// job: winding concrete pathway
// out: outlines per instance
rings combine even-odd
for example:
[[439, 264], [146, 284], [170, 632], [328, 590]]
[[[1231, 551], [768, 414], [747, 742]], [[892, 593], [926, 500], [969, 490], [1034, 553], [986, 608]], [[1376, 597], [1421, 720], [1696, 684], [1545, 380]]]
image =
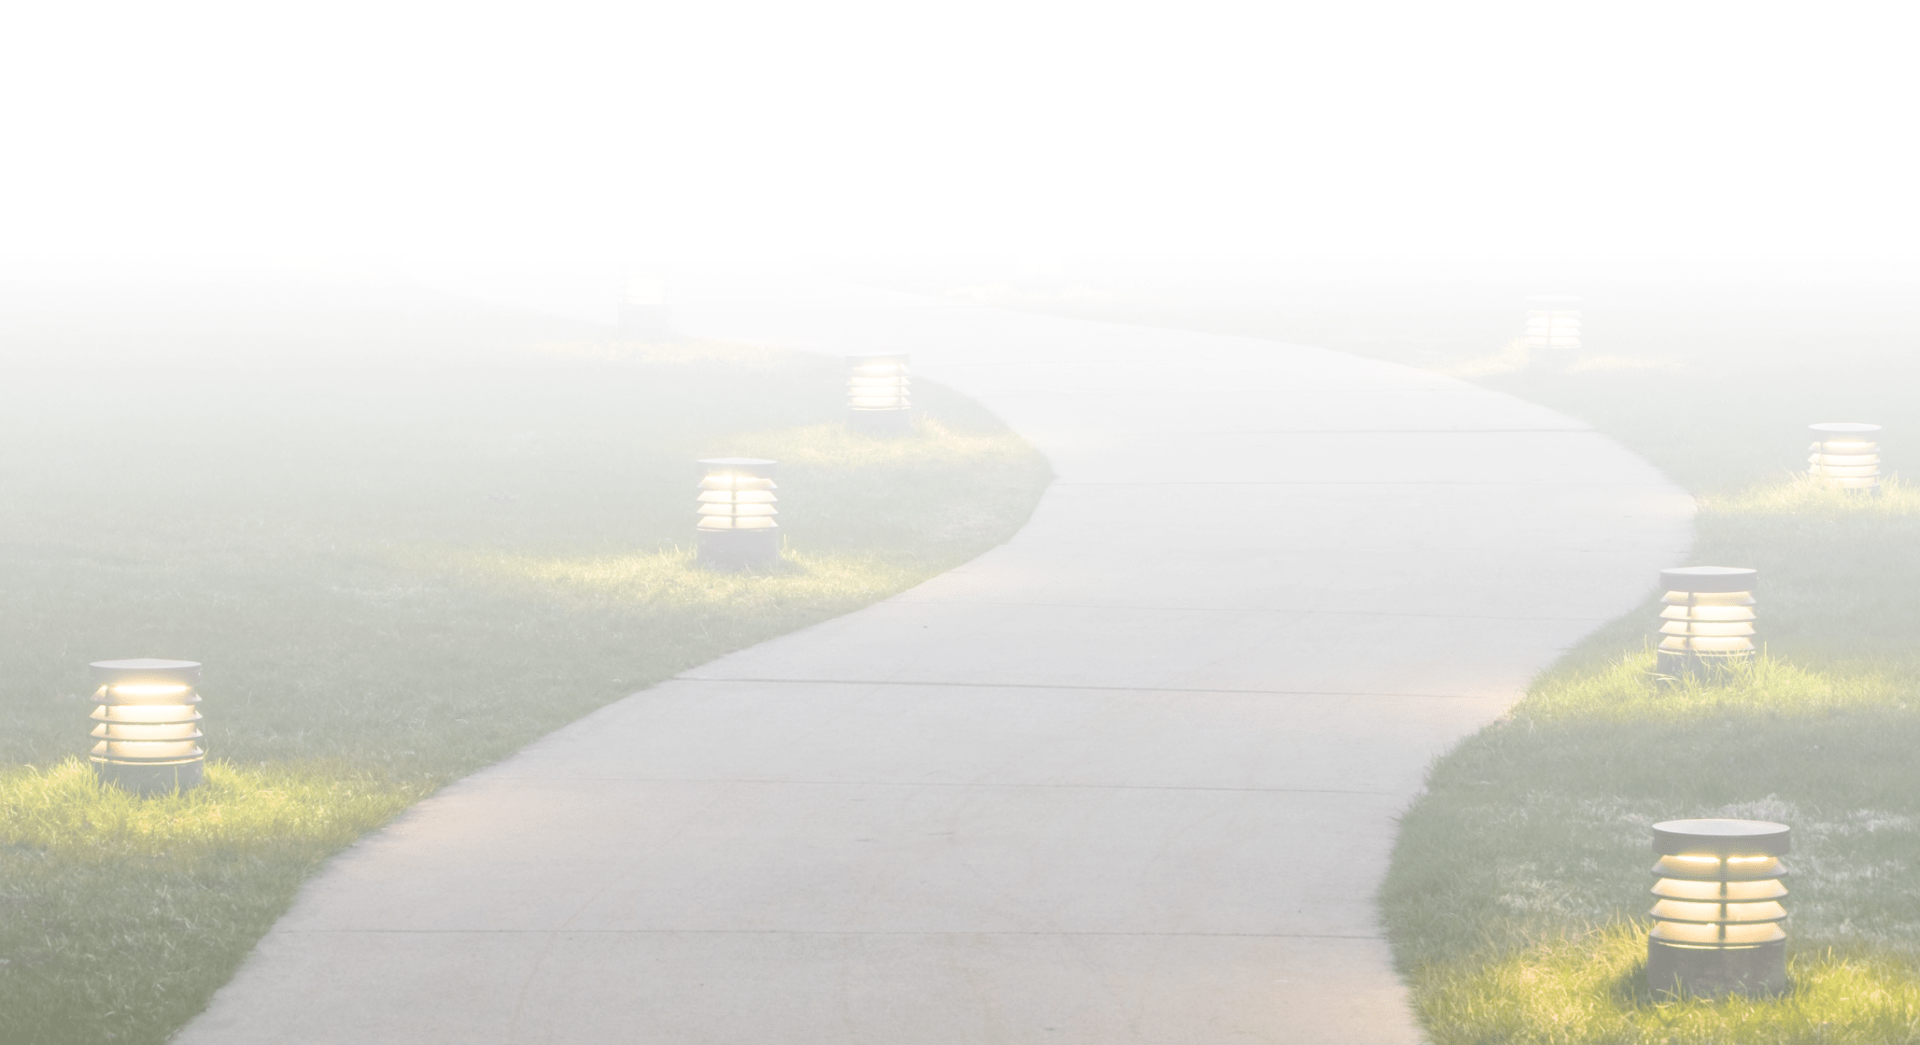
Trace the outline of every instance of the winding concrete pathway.
[[1043, 450], [1059, 473], [1029, 525], [1008, 545], [885, 603], [734, 654], [610, 706], [441, 793], [330, 865], [180, 1041], [186, 1045], [632, 1042], [662, 1045], [1416, 1043], [1373, 905], [1396, 825], [1434, 756], [1498, 715], [1563, 647], [1634, 605], [1689, 546], [1691, 500], [1644, 461], [1564, 415], [1422, 371], [1275, 342], [1038, 317], [817, 283], [680, 289], [679, 324], [702, 335], [833, 352], [910, 351], [918, 373], [978, 398]]

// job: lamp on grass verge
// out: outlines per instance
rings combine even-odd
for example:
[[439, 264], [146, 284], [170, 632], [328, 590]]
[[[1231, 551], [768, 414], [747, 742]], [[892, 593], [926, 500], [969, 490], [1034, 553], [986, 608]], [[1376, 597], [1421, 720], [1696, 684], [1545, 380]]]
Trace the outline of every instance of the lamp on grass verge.
[[1575, 296], [1541, 295], [1527, 299], [1533, 307], [1527, 314], [1524, 344], [1529, 349], [1577, 350], [1581, 348], [1581, 314], [1577, 307], [1582, 299]]
[[94, 698], [97, 706], [90, 717], [97, 723], [91, 734], [97, 741], [89, 755], [98, 779], [145, 795], [191, 789], [203, 781], [205, 752], [196, 743], [201, 739], [198, 686], [202, 666], [197, 662], [151, 659], [99, 661], [90, 665], [93, 678], [99, 685]]
[[1878, 493], [1880, 488], [1879, 425], [1859, 423], [1818, 423], [1809, 426], [1815, 440], [1810, 447], [1809, 474], [1819, 483], [1838, 489]]
[[910, 384], [907, 354], [847, 356], [849, 371], [849, 424], [852, 429], [871, 435], [895, 436], [907, 433], [911, 428]]
[[1787, 873], [1779, 858], [1789, 851], [1790, 827], [1774, 822], [1722, 819], [1663, 821], [1652, 826], [1656, 902], [1652, 910], [1647, 976], [1651, 990], [1714, 997], [1735, 993], [1751, 996], [1783, 993], [1787, 988], [1784, 931], [1780, 924], [1788, 915], [1779, 899], [1788, 894], [1781, 880]]
[[697, 560], [703, 564], [731, 568], [770, 564], [778, 559], [780, 550], [774, 478], [777, 461], [747, 458], [717, 458], [698, 461], [698, 522], [696, 530]]
[[1753, 592], [1757, 585], [1757, 569], [1701, 566], [1662, 570], [1660, 576], [1665, 591], [1656, 668], [1664, 674], [1681, 674], [1708, 665], [1723, 666], [1750, 659], [1756, 650], [1753, 638], [1756, 633]]

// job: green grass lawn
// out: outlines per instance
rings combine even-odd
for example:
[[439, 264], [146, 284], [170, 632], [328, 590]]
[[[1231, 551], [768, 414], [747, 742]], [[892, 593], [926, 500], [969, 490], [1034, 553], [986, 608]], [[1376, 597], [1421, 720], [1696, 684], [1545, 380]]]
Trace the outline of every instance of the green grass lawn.
[[[404, 289], [342, 286], [296, 294], [263, 285], [240, 291], [13, 300], [0, 319], [0, 706], [0, 1040], [12, 1045], [162, 1041], [200, 1009], [323, 860], [421, 797], [596, 707], [724, 653], [873, 602], [1002, 543], [1026, 520], [1050, 476], [1044, 460], [975, 404], [924, 381], [914, 389], [923, 417], [911, 437], [876, 441], [844, 430], [844, 364], [826, 357], [696, 343], [638, 344], [561, 321], [504, 313]], [[86, 763], [91, 660], [148, 656], [203, 661], [209, 783], [187, 795], [143, 800], [94, 786]], [[785, 562], [765, 572], [713, 573], [691, 561], [695, 457], [757, 455], [780, 460]]]
[[[1425, 794], [1406, 812], [1382, 902], [1388, 932], [1420, 1017], [1435, 1045], [1678, 1043], [1920, 1043], [1920, 489], [1894, 482], [1879, 499], [1818, 490], [1799, 478], [1813, 421], [1869, 421], [1887, 426], [1882, 450], [1891, 471], [1920, 475], [1920, 323], [1911, 291], [1826, 286], [1589, 289], [1584, 311], [1589, 348], [1575, 355], [1530, 354], [1512, 344], [1534, 287], [1473, 285], [1468, 281], [1346, 286], [1160, 275], [1097, 278], [1066, 292], [948, 281], [980, 299], [1095, 318], [1256, 335], [1353, 351], [1450, 373], [1581, 417], [1645, 455], [1699, 498], [1694, 563], [1759, 567], [1759, 624], [1767, 653], [1748, 670], [1707, 682], [1671, 682], [1653, 674], [1654, 575], [1643, 607], [1595, 635], [1537, 680], [1512, 712], [1436, 762]], [[1706, 815], [1780, 820], [1793, 826], [1788, 928], [1792, 993], [1775, 1001], [1651, 998], [1644, 984], [1651, 822]]]

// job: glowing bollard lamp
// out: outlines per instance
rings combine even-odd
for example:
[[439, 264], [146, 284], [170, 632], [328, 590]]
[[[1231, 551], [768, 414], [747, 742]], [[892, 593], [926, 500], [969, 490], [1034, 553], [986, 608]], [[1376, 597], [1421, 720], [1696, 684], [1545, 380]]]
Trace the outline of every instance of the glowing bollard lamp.
[[1815, 440], [1810, 447], [1809, 474], [1818, 482], [1838, 489], [1878, 493], [1880, 488], [1879, 425], [1856, 423], [1820, 423], [1809, 426]]
[[1529, 349], [1577, 350], [1581, 348], [1581, 314], [1576, 307], [1582, 299], [1574, 296], [1542, 295], [1528, 298], [1529, 303], [1536, 306], [1527, 313], [1524, 344]]
[[200, 663], [174, 660], [132, 659], [92, 663], [91, 674], [99, 686], [94, 698], [98, 705], [90, 717], [97, 723], [91, 734], [97, 740], [90, 757], [98, 779], [145, 795], [191, 789], [203, 781], [205, 752], [200, 748], [200, 698], [195, 689], [202, 673]]
[[1788, 892], [1780, 881], [1787, 873], [1779, 858], [1789, 851], [1790, 827], [1774, 822], [1721, 819], [1664, 821], [1653, 826], [1655, 901], [1646, 974], [1651, 990], [1704, 996], [1778, 994], [1787, 990], [1784, 929], [1779, 925], [1788, 915], [1780, 900]]
[[849, 424], [854, 430], [873, 435], [893, 436], [905, 434], [911, 430], [910, 384], [907, 354], [849, 356]]
[[1753, 592], [1757, 585], [1757, 569], [1705, 566], [1661, 570], [1661, 583], [1665, 590], [1656, 669], [1665, 674], [1687, 673], [1708, 665], [1722, 666], [1750, 659], [1756, 651], [1753, 639], [1756, 633]]
[[698, 523], [696, 531], [697, 558], [702, 564], [731, 568], [771, 564], [779, 558], [780, 545], [774, 481], [777, 461], [746, 458], [721, 458], [698, 461]]

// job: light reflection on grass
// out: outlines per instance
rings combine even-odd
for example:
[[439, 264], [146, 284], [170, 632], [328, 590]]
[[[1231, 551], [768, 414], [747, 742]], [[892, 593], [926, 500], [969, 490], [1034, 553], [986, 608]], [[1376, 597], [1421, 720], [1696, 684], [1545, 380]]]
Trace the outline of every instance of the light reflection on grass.
[[1903, 482], [1896, 476], [1883, 479], [1879, 493], [1844, 490], [1818, 481], [1803, 473], [1797, 473], [1780, 482], [1756, 484], [1729, 492], [1704, 495], [1697, 499], [1701, 511], [1725, 515], [1760, 515], [1800, 514], [1844, 517], [1855, 515], [1903, 516], [1920, 514], [1920, 489]]
[[1596, 670], [1559, 675], [1533, 692], [1527, 701], [1515, 708], [1509, 719], [1536, 722], [1561, 719], [1666, 721], [1732, 713], [1759, 713], [1777, 717], [1859, 708], [1905, 708], [1912, 683], [1904, 664], [1852, 669], [1842, 673], [1814, 670], [1767, 654], [1700, 674], [1664, 675], [1655, 670], [1651, 641], [1644, 649]]
[[218, 760], [209, 763], [204, 786], [182, 795], [141, 798], [96, 783], [90, 766], [78, 758], [0, 775], [0, 970], [6, 1022], [0, 1041], [34, 1043], [151, 1041], [197, 1012], [210, 988], [224, 981], [281, 911], [292, 891], [333, 853], [394, 815], [427, 790], [334, 765], [238, 766]]
[[1433, 1031], [1433, 1045], [1484, 1045], [1526, 1042], [1604, 1042], [1610, 1045], [1665, 1045], [1676, 1042], [1723, 1042], [1732, 1045], [1792, 1045], [1809, 1041], [1839, 1045], [1893, 1045], [1920, 1040], [1920, 978], [1909, 965], [1879, 956], [1836, 949], [1802, 950], [1788, 963], [1792, 992], [1779, 999], [1732, 999], [1717, 1001], [1652, 996], [1645, 984], [1646, 934], [1638, 926], [1618, 925], [1543, 942], [1488, 964], [1439, 972], [1418, 997], [1419, 1016]]
[[208, 763], [205, 784], [185, 793], [144, 797], [98, 783], [86, 761], [75, 757], [44, 769], [28, 768], [0, 776], [0, 845], [33, 848], [51, 862], [107, 862], [123, 857], [166, 857], [180, 867], [196, 861], [227, 859], [235, 845], [320, 846], [319, 853], [338, 846], [391, 817], [420, 791], [346, 772], [339, 765], [273, 765], [241, 766], [216, 759]]
[[922, 573], [877, 556], [813, 555], [787, 549], [778, 563], [759, 569], [715, 570], [697, 563], [691, 550], [678, 549], [669, 551], [579, 559], [500, 555], [477, 555], [450, 562], [506, 580], [534, 582], [660, 606], [688, 607], [730, 605], [797, 599], [871, 599], [875, 594], [894, 592], [921, 578]]
[[736, 439], [731, 453], [765, 455], [790, 464], [832, 464], [838, 467], [863, 467], [891, 463], [914, 462], [922, 465], [976, 463], [983, 459], [1018, 460], [1030, 452], [1025, 443], [1009, 433], [959, 430], [936, 417], [916, 416], [910, 438], [878, 438], [851, 430], [845, 423], [830, 422], [784, 430], [745, 434]]

